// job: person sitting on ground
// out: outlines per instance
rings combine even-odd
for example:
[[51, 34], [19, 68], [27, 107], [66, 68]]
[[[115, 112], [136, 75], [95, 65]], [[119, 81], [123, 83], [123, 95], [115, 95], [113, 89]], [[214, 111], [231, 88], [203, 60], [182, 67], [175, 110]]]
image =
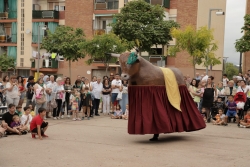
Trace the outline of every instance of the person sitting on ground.
[[212, 120], [214, 125], [224, 125], [225, 121], [224, 123], [225, 116], [226, 115], [222, 113], [225, 111], [221, 108], [219, 108], [218, 111], [218, 113], [215, 117], [216, 120]]
[[23, 130], [25, 126], [21, 125], [20, 119], [18, 115], [14, 115], [12, 119], [13, 121], [11, 124], [11, 128], [17, 132], [15, 133], [19, 133], [17, 134], [22, 135], [22, 130], [24, 135], [25, 132]]
[[127, 120], [129, 115], [129, 108], [127, 103], [125, 112], [122, 116], [123, 119]]
[[84, 91], [82, 93], [82, 97], [81, 101], [82, 99], [81, 103], [83, 107], [83, 115], [82, 119], [84, 119], [84, 114], [86, 111], [87, 109], [87, 117], [89, 121], [90, 117], [90, 110], [92, 105], [92, 101], [90, 92], [89, 91], [89, 87], [86, 86], [84, 89]]
[[204, 121], [207, 122], [207, 119], [206, 118], [207, 112], [205, 107], [202, 107], [201, 111], [201, 115], [202, 115]]
[[228, 101], [226, 105], [228, 108], [228, 110], [226, 114], [225, 120], [225, 124], [227, 124], [228, 120], [228, 117], [236, 117], [236, 121], [238, 124], [239, 127], [239, 118], [237, 114], [237, 106], [236, 101], [235, 103], [232, 95], [231, 95], [229, 96], [228, 97]]
[[32, 117], [36, 116], [35, 112], [32, 105], [27, 106], [30, 108], [30, 114]]
[[[15, 111], [16, 109], [14, 104], [9, 104], [8, 107], [9, 112], [6, 112], [2, 117], [3, 121], [2, 119], [2, 127], [6, 129], [7, 134], [19, 134], [19, 131], [18, 133], [15, 129], [11, 128], [11, 124], [14, 116], [17, 115], [18, 117], [18, 115]], [[24, 134], [26, 134], [25, 131], [27, 128], [28, 127], [24, 126], [21, 131]]]
[[17, 106], [16, 109], [16, 111], [15, 111], [18, 115], [20, 118], [22, 115], [22, 107], [21, 106]]
[[122, 117], [122, 113], [123, 115], [120, 105], [117, 105], [116, 107], [116, 111], [115, 109], [114, 114], [111, 114], [111, 119], [121, 119]]
[[49, 137], [46, 135], [45, 134], [46, 129], [47, 131], [48, 126], [48, 122], [44, 122], [43, 118], [45, 117], [46, 113], [46, 109], [44, 108], [39, 108], [38, 111], [38, 115], [33, 118], [30, 124], [30, 130], [32, 134], [32, 138], [36, 139], [36, 135], [38, 135], [39, 139], [42, 140], [44, 136], [45, 137]]
[[4, 128], [0, 126], [0, 138], [5, 137], [7, 137], [6, 133], [5, 135], [6, 128]]
[[71, 108], [73, 119], [72, 119], [73, 121], [80, 120], [81, 120], [78, 115], [79, 109], [80, 94], [76, 88], [74, 88], [74, 93], [71, 94], [70, 98]]
[[31, 117], [30, 111], [31, 111], [29, 107], [24, 107], [24, 113], [21, 118], [21, 125], [27, 126], [27, 130], [30, 131], [30, 124], [32, 120], [32, 115]]
[[240, 127], [246, 128], [250, 128], [250, 108], [249, 110], [248, 108], [247, 113], [244, 117], [244, 120], [241, 120], [240, 123]]

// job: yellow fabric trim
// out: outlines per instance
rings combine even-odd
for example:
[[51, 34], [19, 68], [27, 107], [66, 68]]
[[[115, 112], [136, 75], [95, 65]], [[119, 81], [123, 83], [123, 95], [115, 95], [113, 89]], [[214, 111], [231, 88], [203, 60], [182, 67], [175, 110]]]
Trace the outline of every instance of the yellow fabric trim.
[[162, 70], [164, 77], [166, 89], [166, 92], [171, 105], [178, 110], [181, 111], [180, 105], [181, 101], [181, 99], [179, 89], [178, 83], [177, 83], [175, 75], [171, 69], [167, 68], [162, 68], [160, 67], [161, 71]]

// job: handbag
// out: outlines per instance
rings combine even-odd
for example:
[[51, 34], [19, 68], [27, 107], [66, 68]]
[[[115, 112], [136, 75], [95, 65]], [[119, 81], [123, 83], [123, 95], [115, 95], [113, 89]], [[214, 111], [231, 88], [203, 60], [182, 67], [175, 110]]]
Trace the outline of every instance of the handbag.
[[42, 104], [46, 102], [45, 96], [46, 95], [42, 94], [38, 97], [40, 98], [36, 98], [36, 103], [38, 104]]
[[117, 100], [122, 100], [122, 92], [119, 92], [117, 96]]

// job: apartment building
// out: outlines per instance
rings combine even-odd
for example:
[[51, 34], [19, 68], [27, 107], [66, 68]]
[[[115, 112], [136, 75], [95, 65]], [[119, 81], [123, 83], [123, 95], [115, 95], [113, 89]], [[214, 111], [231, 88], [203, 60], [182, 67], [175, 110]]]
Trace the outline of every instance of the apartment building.
[[[58, 25], [65, 25], [77, 28], [83, 28], [87, 39], [91, 39], [95, 35], [100, 35], [111, 31], [109, 24], [113, 22], [113, 14], [119, 13], [121, 8], [131, 0], [28, 0], [0, 0], [0, 7], [2, 3], [5, 8], [0, 8], [0, 37], [5, 36], [3, 41], [0, 40], [0, 52], [6, 52], [11, 56], [16, 59], [17, 73], [20, 75], [27, 76], [36, 72], [38, 64], [37, 54], [38, 48], [38, 42], [41, 41], [45, 34], [45, 25], [52, 33]], [[172, 20], [176, 21], [180, 24], [182, 29], [189, 24], [195, 27], [208, 26], [209, 9], [216, 8], [225, 11], [226, 5], [226, 1], [222, 0], [191, 0], [187, 1], [173, 0], [144, 0], [153, 5], [159, 4], [165, 7], [165, 20]], [[175, 44], [175, 41], [171, 41], [168, 45], [155, 47], [155, 55], [150, 55], [146, 52], [141, 54], [143, 57], [158, 66], [173, 66], [181, 69], [184, 74], [193, 75], [193, 68], [191, 64], [188, 60], [189, 56], [186, 52], [178, 53], [175, 58], [168, 56], [168, 48]], [[45, 50], [40, 51], [42, 58], [39, 62], [40, 72], [47, 74], [69, 76], [68, 62], [58, 59], [48, 58]], [[77, 75], [84, 76], [90, 78], [94, 75], [105, 75], [104, 64], [97, 61], [90, 66], [85, 63], [88, 58], [83, 59], [72, 63], [72, 80], [76, 79]], [[215, 10], [211, 14], [211, 26], [214, 30], [215, 40], [218, 41], [219, 49], [216, 53], [219, 57], [223, 57], [224, 36], [225, 16], [215, 16]], [[213, 68], [212, 75], [221, 76], [222, 65], [218, 65]], [[120, 72], [117, 64], [110, 64], [109, 72]], [[198, 71], [204, 72], [205, 68], [201, 66], [197, 66]], [[1, 35], [1, 26], [4, 31]]]

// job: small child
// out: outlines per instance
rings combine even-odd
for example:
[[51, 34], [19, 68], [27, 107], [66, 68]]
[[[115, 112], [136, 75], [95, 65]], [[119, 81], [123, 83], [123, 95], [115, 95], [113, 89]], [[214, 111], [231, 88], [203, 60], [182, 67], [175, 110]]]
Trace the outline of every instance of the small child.
[[72, 121], [73, 119], [73, 121], [80, 120], [81, 120], [78, 116], [79, 105], [80, 97], [80, 93], [76, 90], [78, 89], [75, 89], [73, 95], [72, 93], [70, 97], [71, 105], [71, 109], [73, 117]]
[[248, 108], [247, 113], [244, 117], [244, 120], [240, 121], [240, 127], [246, 128], [250, 128], [250, 108], [249, 110]]
[[215, 107], [219, 109], [223, 109], [224, 107], [224, 102], [223, 102], [221, 97], [218, 97], [216, 102], [215, 103]]
[[[84, 89], [84, 91], [82, 93], [82, 98], [83, 114], [86, 112], [87, 109], [87, 117], [89, 121], [90, 118], [90, 110], [92, 105], [92, 101], [90, 92], [89, 91], [89, 87], [86, 86]], [[84, 117], [84, 115], [82, 118], [83, 121]]]
[[205, 107], [202, 107], [201, 112], [201, 114], [203, 118], [204, 122], [208, 122], [207, 121], [206, 117], [207, 111]]
[[223, 109], [221, 108], [219, 108], [218, 111], [219, 114], [218, 114], [215, 116], [216, 120], [212, 120], [214, 125], [224, 125], [225, 114], [223, 114]]
[[238, 124], [239, 127], [239, 118], [237, 114], [237, 104], [235, 103], [232, 95], [229, 95], [228, 97], [228, 101], [226, 105], [227, 105], [228, 109], [227, 114], [226, 112], [225, 123], [226, 125], [228, 121], [228, 117], [236, 117], [236, 121]]
[[30, 124], [32, 120], [32, 117], [30, 113], [30, 108], [28, 107], [24, 107], [24, 115], [22, 115], [21, 120], [21, 125], [26, 126], [27, 126], [27, 130], [30, 131]]
[[16, 109], [16, 111], [15, 111], [19, 116], [20, 118], [22, 115], [22, 107], [21, 106], [17, 106]]
[[35, 140], [36, 136], [34, 135], [38, 135], [39, 139], [42, 140], [44, 136], [45, 137], [49, 137], [48, 136], [44, 134], [48, 127], [48, 122], [44, 122], [43, 119], [46, 115], [46, 109], [44, 108], [39, 108], [38, 111], [38, 115], [33, 118], [30, 124], [30, 130], [32, 133], [32, 138], [34, 138]]
[[124, 115], [122, 115], [122, 118], [126, 120], [128, 119], [129, 113], [129, 108], [127, 103], [126, 108]]
[[20, 120], [19, 116], [15, 115], [14, 115], [12, 119], [13, 119], [13, 122], [11, 124], [11, 128], [13, 128], [19, 135], [23, 134], [21, 133], [23, 126], [23, 124], [22, 126]]
[[111, 119], [121, 119], [122, 117], [122, 111], [120, 105], [117, 105], [116, 107], [116, 111], [115, 109], [114, 114], [111, 114]]
[[33, 117], [36, 115], [32, 105], [29, 105], [30, 111], [30, 115]]

